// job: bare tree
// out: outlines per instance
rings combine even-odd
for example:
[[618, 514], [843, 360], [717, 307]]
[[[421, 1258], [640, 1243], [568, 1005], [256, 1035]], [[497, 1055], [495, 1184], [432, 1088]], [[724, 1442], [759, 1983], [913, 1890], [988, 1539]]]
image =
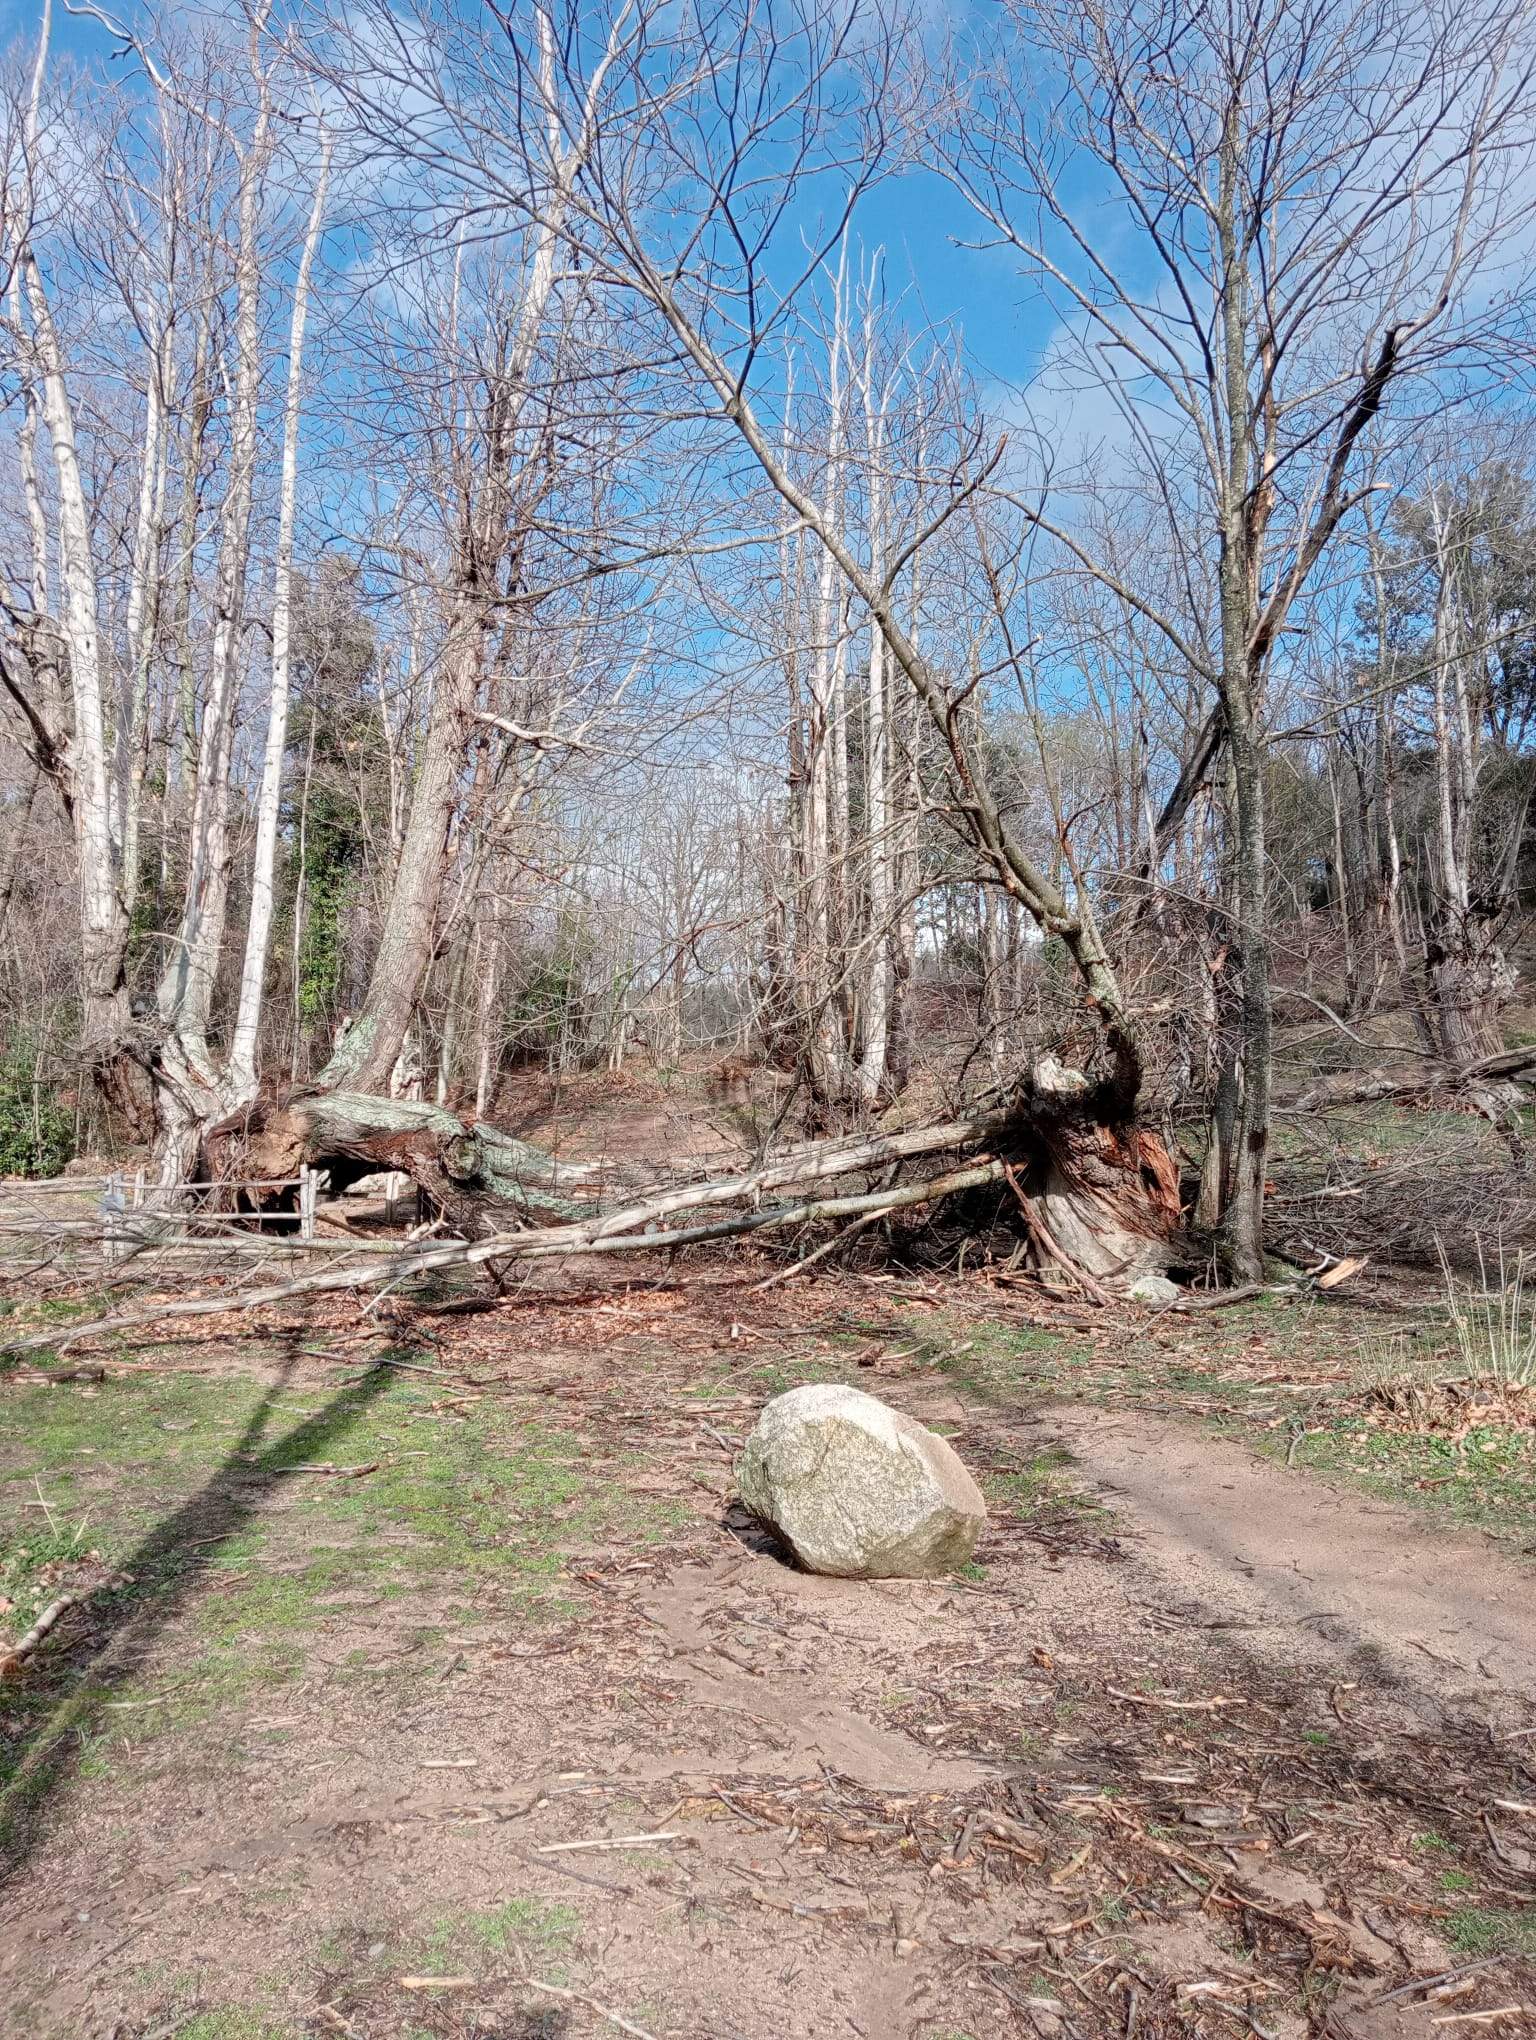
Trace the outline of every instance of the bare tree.
[[[1303, 11], [1282, 0], [1218, 17], [1155, 0], [1010, 7], [996, 41], [960, 62], [931, 132], [953, 178], [974, 210], [1055, 297], [1089, 375], [1112, 392], [1124, 417], [1127, 457], [1158, 476], [1176, 550], [1181, 523], [1215, 562], [1218, 626], [1208, 650], [1188, 624], [1120, 574], [1053, 504], [1029, 507], [1071, 562], [1128, 601], [1210, 685], [1217, 700], [1168, 818], [1175, 821], [1223, 742], [1230, 754], [1234, 811], [1232, 944], [1241, 979], [1241, 1099], [1223, 1195], [1222, 1234], [1232, 1272], [1251, 1280], [1263, 1269], [1262, 1217], [1270, 1123], [1271, 999], [1264, 763], [1270, 680], [1303, 598], [1371, 485], [1362, 456], [1391, 402], [1410, 381], [1443, 403], [1455, 368], [1499, 374], [1517, 301], [1492, 263], [1527, 216], [1532, 104], [1529, 16], [1523, 4], [1421, 6], [1417, 0], [1337, 0]], [[1099, 208], [1114, 218], [1118, 247], [1110, 256]]]

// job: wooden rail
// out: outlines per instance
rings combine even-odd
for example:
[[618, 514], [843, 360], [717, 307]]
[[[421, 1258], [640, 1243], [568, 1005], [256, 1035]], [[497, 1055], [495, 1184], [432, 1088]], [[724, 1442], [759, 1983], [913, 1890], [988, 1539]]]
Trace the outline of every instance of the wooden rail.
[[[295, 1178], [233, 1179], [166, 1186], [148, 1181], [145, 1168], [102, 1175], [0, 1181], [0, 1226], [16, 1230], [16, 1221], [41, 1217], [29, 1200], [65, 1194], [96, 1205], [94, 1215], [106, 1260], [113, 1261], [147, 1243], [146, 1226], [180, 1228], [188, 1235], [200, 1229], [238, 1224], [242, 1231], [269, 1225], [291, 1228], [295, 1213], [254, 1211], [235, 1213], [184, 1208], [180, 1201], [186, 1194], [219, 1190], [232, 1195], [291, 1190], [297, 1191], [297, 1238], [307, 1244], [315, 1241], [319, 1171], [303, 1165]], [[44, 1222], [53, 1232], [73, 1230], [68, 1220], [50, 1213]]]

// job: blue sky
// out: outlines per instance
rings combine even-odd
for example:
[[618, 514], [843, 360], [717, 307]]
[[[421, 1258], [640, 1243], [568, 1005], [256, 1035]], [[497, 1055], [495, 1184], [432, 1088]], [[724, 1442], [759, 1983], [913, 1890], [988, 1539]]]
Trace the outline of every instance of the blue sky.
[[[1038, 367], [1058, 327], [1054, 314], [1019, 274], [1018, 261], [1003, 250], [979, 250], [964, 244], [979, 238], [978, 223], [954, 189], [936, 172], [916, 170], [882, 181], [862, 201], [855, 222], [855, 237], [866, 249], [885, 248], [889, 297], [902, 296], [909, 323], [963, 328], [969, 358], [984, 383], [995, 379], [1011, 386], [1028, 380]], [[98, 22], [68, 13], [61, 0], [54, 0], [52, 38], [53, 58], [98, 63], [107, 76], [122, 76], [132, 68], [132, 57], [111, 61], [115, 43]], [[30, 51], [37, 32], [41, 0], [0, 0], [0, 39]], [[133, 0], [100, 0], [104, 11], [131, 20], [140, 12]], [[194, 9], [166, 9], [169, 20]]]

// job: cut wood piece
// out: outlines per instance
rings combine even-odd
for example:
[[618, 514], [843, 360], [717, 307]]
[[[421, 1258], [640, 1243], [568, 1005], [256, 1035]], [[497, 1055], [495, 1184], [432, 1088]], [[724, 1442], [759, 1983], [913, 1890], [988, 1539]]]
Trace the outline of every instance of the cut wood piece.
[[1368, 1263], [1368, 1256], [1351, 1256], [1343, 1259], [1316, 1278], [1316, 1287], [1321, 1290], [1329, 1290], [1341, 1285], [1363, 1270]]

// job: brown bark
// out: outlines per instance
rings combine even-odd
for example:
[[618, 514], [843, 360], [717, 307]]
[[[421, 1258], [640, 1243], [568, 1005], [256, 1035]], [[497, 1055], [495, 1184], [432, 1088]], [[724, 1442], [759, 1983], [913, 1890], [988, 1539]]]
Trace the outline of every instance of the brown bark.
[[464, 619], [445, 659], [432, 704], [412, 797], [404, 844], [380, 942], [360, 1014], [337, 1045], [318, 1081], [334, 1088], [385, 1092], [409, 1031], [422, 986], [437, 947], [460, 773], [473, 716], [479, 673], [479, 626]]

